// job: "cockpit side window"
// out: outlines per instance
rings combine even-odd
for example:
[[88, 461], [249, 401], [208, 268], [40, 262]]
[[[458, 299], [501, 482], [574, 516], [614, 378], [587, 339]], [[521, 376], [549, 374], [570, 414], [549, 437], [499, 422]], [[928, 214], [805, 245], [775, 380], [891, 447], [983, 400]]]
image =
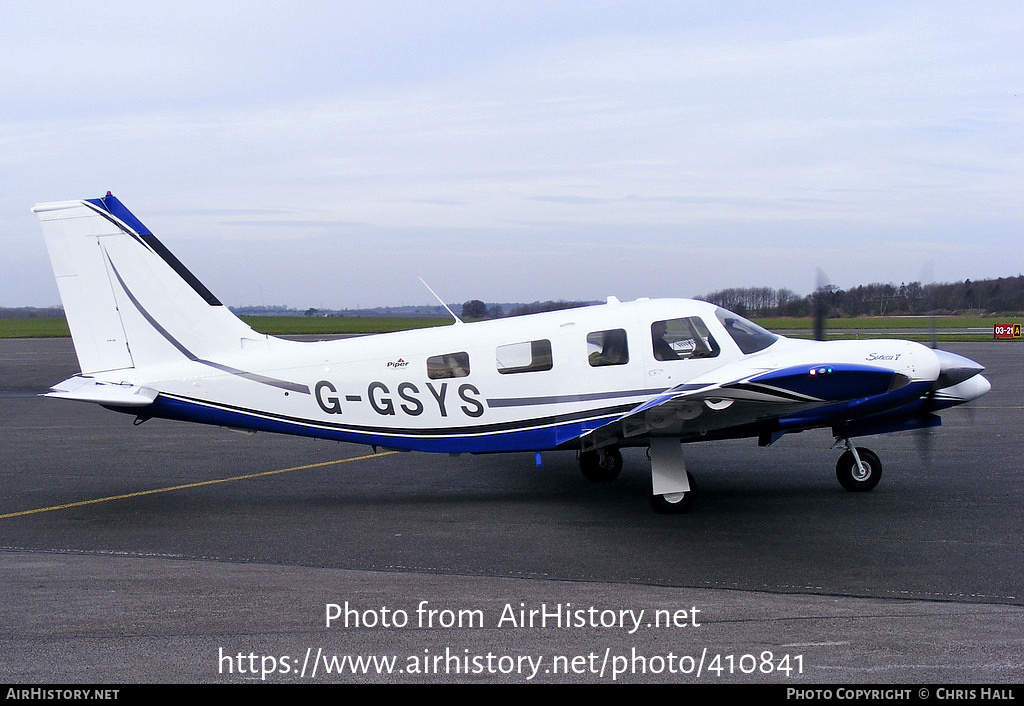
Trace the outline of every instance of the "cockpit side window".
[[720, 348], [713, 338], [702, 320], [698, 317], [686, 317], [652, 322], [651, 332], [654, 357], [659, 361], [680, 360], [715, 357], [719, 354]]
[[760, 326], [730, 311], [720, 308], [716, 312], [716, 316], [723, 325], [729, 335], [744, 354], [751, 354], [765, 349], [775, 343], [778, 337]]
[[590, 366], [595, 367], [614, 365], [622, 365], [629, 362], [629, 358], [626, 333], [623, 329], [608, 330], [593, 332], [587, 335], [588, 359]]

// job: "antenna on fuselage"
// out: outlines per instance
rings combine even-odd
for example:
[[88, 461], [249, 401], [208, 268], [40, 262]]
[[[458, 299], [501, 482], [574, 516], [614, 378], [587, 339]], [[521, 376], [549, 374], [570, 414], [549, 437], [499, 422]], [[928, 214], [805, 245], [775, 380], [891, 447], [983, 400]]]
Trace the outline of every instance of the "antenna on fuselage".
[[464, 323], [452, 310], [423, 279], [422, 277], [418, 277], [419, 280], [455, 320], [455, 324], [462, 324]]

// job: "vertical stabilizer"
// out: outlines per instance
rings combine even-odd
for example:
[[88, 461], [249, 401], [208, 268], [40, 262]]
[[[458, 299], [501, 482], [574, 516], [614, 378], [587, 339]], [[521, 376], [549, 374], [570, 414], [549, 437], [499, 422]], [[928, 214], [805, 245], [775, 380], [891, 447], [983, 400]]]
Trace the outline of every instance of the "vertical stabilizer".
[[234, 316], [198, 281], [128, 209], [109, 193], [104, 198], [39, 204], [32, 209], [39, 217], [76, 351], [83, 374], [142, 367], [178, 360], [211, 357], [217, 353], [237, 351], [247, 342], [265, 338]]

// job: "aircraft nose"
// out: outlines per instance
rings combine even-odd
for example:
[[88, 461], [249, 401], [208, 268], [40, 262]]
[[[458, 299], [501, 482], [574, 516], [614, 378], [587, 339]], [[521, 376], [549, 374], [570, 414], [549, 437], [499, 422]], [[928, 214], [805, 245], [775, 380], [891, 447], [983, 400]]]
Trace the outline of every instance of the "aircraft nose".
[[939, 360], [940, 371], [935, 384], [935, 389], [941, 389], [961, 383], [979, 374], [985, 370], [984, 366], [968, 358], [946, 351], [938, 349], [933, 351]]

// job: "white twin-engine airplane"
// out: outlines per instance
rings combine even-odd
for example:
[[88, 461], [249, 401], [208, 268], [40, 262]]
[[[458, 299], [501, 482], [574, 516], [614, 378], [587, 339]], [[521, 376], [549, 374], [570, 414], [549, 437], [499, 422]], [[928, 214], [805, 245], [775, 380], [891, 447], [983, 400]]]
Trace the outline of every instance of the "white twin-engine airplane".
[[990, 389], [981, 365], [963, 357], [904, 340], [802, 341], [777, 336], [735, 314], [705, 302], [682, 299], [638, 300], [486, 321], [331, 341], [299, 342], [257, 333], [227, 310], [125, 206], [109, 193], [103, 198], [40, 204], [33, 209], [40, 219], [82, 373], [52, 387], [48, 396], [96, 403], [142, 420], [161, 418], [330, 439], [392, 449], [450, 453], [537, 452], [575, 450], [586, 478], [610, 481], [622, 468], [621, 447], [648, 447], [652, 471], [652, 503], [661, 512], [683, 512], [690, 506], [695, 489], [680, 450], [683, 442], [753, 437], [764, 447], [788, 433], [827, 427], [846, 449], [837, 463], [837, 478], [848, 491], [870, 491], [879, 481], [882, 466], [874, 452], [850, 444], [853, 437], [940, 425], [937, 411], [978, 398]]

